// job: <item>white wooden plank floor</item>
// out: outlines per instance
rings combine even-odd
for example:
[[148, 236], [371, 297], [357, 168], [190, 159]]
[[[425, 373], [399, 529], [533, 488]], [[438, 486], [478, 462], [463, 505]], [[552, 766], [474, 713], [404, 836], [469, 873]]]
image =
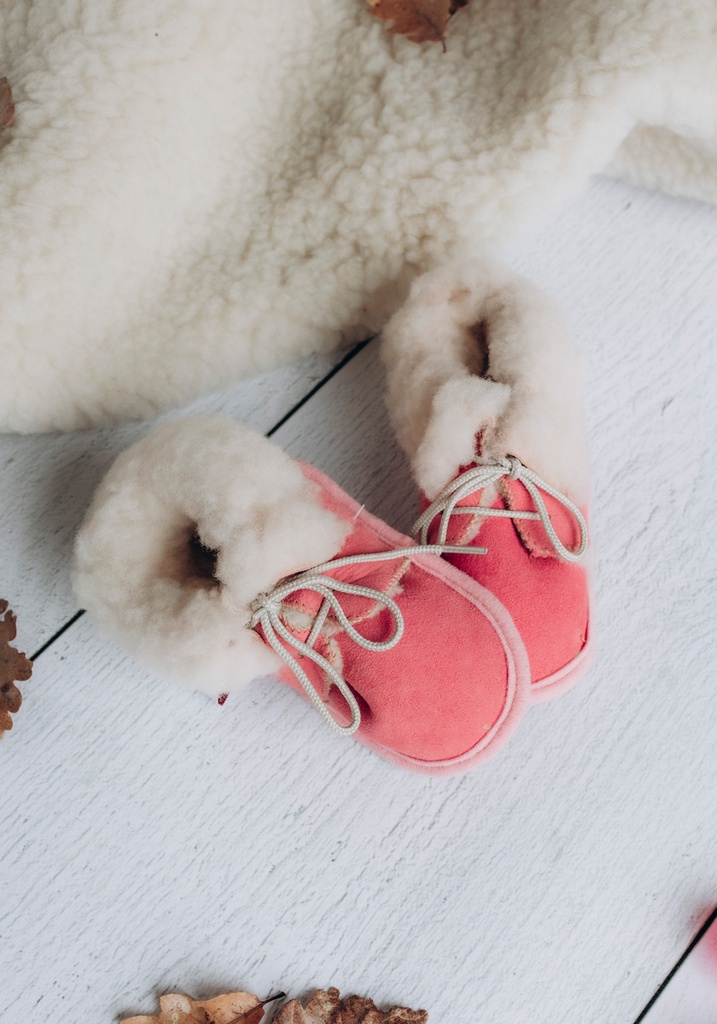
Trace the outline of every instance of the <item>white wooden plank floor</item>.
[[[717, 599], [717, 554], [711, 536], [711, 512], [717, 497], [717, 347], [717, 211], [599, 179], [558, 218], [508, 253], [510, 263], [543, 286], [566, 307], [586, 356], [588, 408], [593, 458], [599, 640], [596, 664], [587, 679], [569, 696], [531, 710], [513, 741], [494, 761], [461, 778], [435, 779], [404, 773], [357, 745], [332, 735], [294, 694], [268, 681], [232, 698], [222, 710], [200, 695], [179, 693], [150, 678], [80, 618], [40, 655], [14, 730], [0, 748], [4, 794], [0, 838], [0, 1008], [3, 1021], [84, 1023], [152, 1009], [158, 992], [177, 989], [205, 995], [232, 988], [299, 991], [327, 984], [429, 1009], [431, 1024], [633, 1024], [689, 942], [705, 909], [717, 900], [717, 794], [714, 607]], [[18, 609], [22, 645], [30, 651], [43, 644], [77, 611], [68, 584], [71, 538], [95, 484], [115, 453], [149, 428], [136, 426], [65, 437], [1, 438], [0, 592]], [[293, 454], [316, 463], [379, 514], [405, 529], [413, 517], [415, 490], [386, 422], [376, 342], [371, 342], [291, 415], [273, 436]], [[340, 357], [278, 371], [195, 408], [225, 408], [266, 431], [283, 418]]]

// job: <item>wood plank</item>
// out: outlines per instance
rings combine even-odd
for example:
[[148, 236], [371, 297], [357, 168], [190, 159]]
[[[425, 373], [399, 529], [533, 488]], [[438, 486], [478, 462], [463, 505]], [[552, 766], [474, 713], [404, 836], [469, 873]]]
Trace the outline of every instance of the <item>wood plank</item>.
[[[329, 733], [295, 695], [270, 682], [255, 685], [220, 709], [199, 695], [177, 693], [148, 677], [81, 620], [40, 659], [15, 731], [2, 746], [6, 826], [0, 834], [4, 911], [0, 924], [0, 966], [7, 1012], [25, 1024], [43, 1024], [62, 1007], [63, 1018], [91, 1020], [153, 1009], [157, 992], [179, 988], [203, 995], [244, 985], [263, 994], [327, 984], [429, 1009], [431, 1021], [491, 1024], [632, 1023], [685, 945], [685, 921], [716, 892], [717, 768], [715, 763], [714, 634], [717, 558], [708, 530], [717, 477], [714, 406], [717, 238], [717, 211], [602, 181], [511, 258], [566, 305], [586, 349], [591, 440], [594, 454], [599, 644], [596, 667], [578, 689], [559, 700], [533, 709], [499, 758], [463, 778], [429, 779], [401, 772], [362, 748]], [[331, 473], [371, 508], [405, 528], [412, 518], [415, 493], [386, 423], [376, 346], [371, 344], [276, 433], [282, 444]]]
[[164, 415], [151, 422], [126, 424], [112, 429], [48, 435], [0, 436], [1, 526], [0, 531], [0, 597], [7, 597], [18, 616], [19, 641], [28, 652], [35, 650], [78, 610], [69, 582], [72, 541], [96, 486], [117, 454], [150, 430], [157, 423], [183, 415], [210, 412], [229, 413], [265, 433], [274, 426], [343, 359], [343, 352], [309, 358], [244, 382], [226, 392], [195, 402], [189, 408]]

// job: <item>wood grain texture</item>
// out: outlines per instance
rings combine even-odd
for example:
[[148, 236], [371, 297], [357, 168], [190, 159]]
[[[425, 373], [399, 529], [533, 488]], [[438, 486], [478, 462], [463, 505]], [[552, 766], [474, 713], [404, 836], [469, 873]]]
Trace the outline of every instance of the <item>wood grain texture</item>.
[[[295, 694], [267, 680], [219, 707], [200, 695], [180, 693], [151, 678], [81, 620], [40, 658], [15, 730], [0, 748], [5, 796], [0, 844], [3, 911], [0, 921], [0, 966], [7, 1019], [40, 1024], [58, 1015], [69, 1024], [152, 1010], [157, 992], [184, 989], [200, 997], [245, 986], [263, 995], [280, 988], [295, 994], [323, 984], [429, 1009], [431, 1024], [632, 1023], [690, 939], [697, 917], [717, 892], [717, 766], [715, 762], [714, 636], [717, 560], [709, 529], [717, 469], [715, 438], [717, 211], [602, 181], [511, 256], [511, 261], [564, 303], [585, 351], [593, 466], [599, 640], [596, 666], [575, 692], [532, 710], [503, 754], [471, 774], [446, 780], [410, 775], [327, 730]], [[369, 507], [405, 529], [412, 519], [415, 491], [386, 423], [377, 348], [373, 342], [277, 431], [279, 443], [329, 472]], [[68, 539], [46, 549], [58, 581]], [[47, 514], [37, 496], [37, 524]]]
[[73, 539], [95, 488], [115, 457], [158, 423], [182, 415], [210, 412], [231, 414], [263, 432], [268, 431], [342, 359], [340, 351], [329, 356], [315, 356], [245, 382], [224, 393], [148, 422], [126, 424], [114, 429], [79, 432], [63, 435], [0, 436], [0, 466], [2, 526], [0, 530], [0, 597], [7, 596], [17, 613], [20, 633], [17, 641], [29, 652], [39, 648], [78, 608], [70, 589], [69, 574]]

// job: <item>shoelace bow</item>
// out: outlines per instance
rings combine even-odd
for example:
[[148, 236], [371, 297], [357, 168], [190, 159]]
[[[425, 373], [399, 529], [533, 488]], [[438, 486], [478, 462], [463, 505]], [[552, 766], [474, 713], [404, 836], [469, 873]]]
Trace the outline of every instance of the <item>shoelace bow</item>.
[[[328, 725], [341, 734], [352, 735], [361, 723], [361, 713], [356, 697], [336, 667], [313, 648], [331, 610], [337, 621], [351, 640], [366, 650], [377, 652], [389, 650], [400, 641], [404, 631], [404, 618], [396, 601], [381, 590], [336, 579], [329, 572], [349, 565], [400, 559], [421, 554], [439, 555], [448, 551], [461, 552], [462, 548], [440, 545], [421, 544], [395, 550], [348, 556], [323, 563], [280, 582], [272, 590], [258, 595], [252, 604], [252, 616], [247, 627], [261, 626], [266, 641], [293, 672], [310, 701]], [[350, 621], [336, 594], [361, 596], [383, 605], [390, 614], [394, 623], [393, 633], [384, 641], [374, 641], [363, 636]], [[283, 603], [291, 594], [304, 590], [314, 591], [323, 598], [306, 640], [302, 641], [289, 630], [282, 620]], [[281, 639], [317, 665], [340, 691], [351, 713], [350, 725], [343, 726], [334, 717], [297, 658], [281, 643]]]
[[[588, 544], [588, 529], [585, 519], [577, 505], [569, 498], [554, 488], [514, 456], [507, 456], [475, 467], [466, 471], [449, 484], [425, 510], [415, 523], [412, 532], [423, 543], [427, 543], [429, 529], [436, 516], [442, 516], [436, 542], [444, 553], [450, 549], [445, 543], [452, 515], [476, 515], [540, 521], [557, 555], [566, 561], [576, 562], [584, 555]], [[497, 482], [504, 477], [518, 481], [523, 484], [533, 500], [535, 511], [490, 508], [479, 506], [458, 506], [459, 502], [471, 494]], [[580, 532], [580, 543], [576, 549], [567, 548], [560, 539], [554, 527], [540, 490], [554, 498], [573, 516]], [[486, 554], [488, 549], [466, 545], [458, 547], [463, 553]]]

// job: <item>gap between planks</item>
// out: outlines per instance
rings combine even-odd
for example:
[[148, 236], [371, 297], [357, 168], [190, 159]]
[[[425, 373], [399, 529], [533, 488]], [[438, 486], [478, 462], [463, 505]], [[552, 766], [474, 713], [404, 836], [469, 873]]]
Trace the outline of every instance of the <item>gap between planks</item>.
[[682, 954], [656, 990], [636, 1019], [632, 1024], [641, 1024], [669, 984], [710, 928], [717, 920], [717, 905], [699, 929]]

